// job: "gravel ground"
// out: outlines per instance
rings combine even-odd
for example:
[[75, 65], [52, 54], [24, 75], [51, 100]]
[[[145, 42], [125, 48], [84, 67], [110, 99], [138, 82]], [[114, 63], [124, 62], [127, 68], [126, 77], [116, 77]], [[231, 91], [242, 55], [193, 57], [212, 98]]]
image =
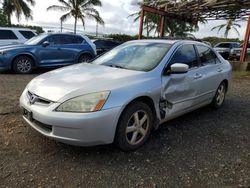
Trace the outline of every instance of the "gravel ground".
[[18, 75], [0, 74], [0, 187], [125, 187], [250, 187], [250, 77], [243, 78], [234, 80], [226, 102], [222, 109], [216, 110], [206, 107], [193, 112], [169, 122], [153, 133], [145, 146], [135, 152], [123, 153], [111, 145], [85, 148], [66, 145], [57, 143], [42, 136], [25, 124], [21, 117], [18, 107], [18, 98], [26, 85], [35, 75]]

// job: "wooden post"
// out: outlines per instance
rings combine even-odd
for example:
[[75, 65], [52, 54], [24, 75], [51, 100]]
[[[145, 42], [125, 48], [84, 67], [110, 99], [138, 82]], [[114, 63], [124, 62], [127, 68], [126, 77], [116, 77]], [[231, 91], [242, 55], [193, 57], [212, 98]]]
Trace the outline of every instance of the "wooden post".
[[240, 61], [241, 65], [245, 60], [247, 52], [247, 47], [249, 42], [250, 30], [250, 16], [249, 14], [247, 28], [246, 30], [245, 37], [243, 44], [243, 48], [241, 54]]
[[138, 38], [139, 40], [142, 39], [143, 29], [144, 15], [144, 11], [145, 13], [143, 6], [141, 10], [140, 21], [139, 35]]
[[163, 38], [164, 37], [165, 25], [165, 16], [162, 15], [161, 17], [160, 26], [160, 37]]

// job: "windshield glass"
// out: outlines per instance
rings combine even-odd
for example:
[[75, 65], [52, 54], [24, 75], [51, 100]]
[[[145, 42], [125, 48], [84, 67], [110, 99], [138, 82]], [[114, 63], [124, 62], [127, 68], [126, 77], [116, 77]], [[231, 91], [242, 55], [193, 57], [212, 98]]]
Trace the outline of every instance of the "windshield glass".
[[25, 42], [26, 45], [35, 45], [39, 44], [41, 40], [42, 40], [46, 37], [48, 36], [45, 34], [41, 34], [39, 35], [38, 35], [30, 39]]
[[135, 42], [131, 43], [126, 43], [112, 50], [96, 59], [92, 62], [92, 64], [96, 64], [114, 67], [141, 71], [149, 71], [155, 68], [161, 61], [169, 49], [171, 45], [166, 43], [148, 42]]

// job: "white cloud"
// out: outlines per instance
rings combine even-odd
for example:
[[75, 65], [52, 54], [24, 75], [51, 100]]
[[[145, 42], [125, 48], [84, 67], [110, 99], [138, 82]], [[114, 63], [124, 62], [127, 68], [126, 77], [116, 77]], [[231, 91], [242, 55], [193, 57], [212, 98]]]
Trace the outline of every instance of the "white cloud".
[[[141, 0], [112, 0], [114, 1], [106, 0], [102, 0], [103, 7], [97, 8], [105, 22], [105, 27], [99, 26], [99, 31], [102, 33], [118, 33], [133, 34], [137, 34], [139, 29], [139, 22], [134, 23], [132, 17], [128, 18], [129, 15], [140, 10], [138, 4]], [[36, 0], [36, 4], [33, 8], [33, 15], [34, 19], [27, 21], [25, 19], [21, 19], [20, 23], [25, 24], [32, 24], [50, 27], [52, 29], [59, 30], [60, 24], [59, 19], [63, 12], [53, 11], [46, 11], [47, 7], [54, 4], [58, 4], [58, 0]], [[211, 31], [211, 28], [226, 21], [210, 21], [205, 25], [200, 25], [200, 30], [193, 34], [197, 37], [201, 38], [207, 36], [223, 36], [223, 32], [219, 33], [218, 35], [216, 31]], [[95, 21], [91, 20], [86, 20], [85, 32], [95, 32], [96, 26]], [[64, 23], [64, 27], [73, 30], [73, 26], [74, 20], [70, 19]], [[246, 22], [240, 22], [243, 28], [239, 29], [240, 33], [240, 38], [243, 39], [245, 31]], [[78, 22], [77, 30], [84, 30], [80, 22]], [[238, 37], [235, 32], [231, 32], [228, 37]], [[18, 23], [15, 17], [12, 18], [14, 23]]]

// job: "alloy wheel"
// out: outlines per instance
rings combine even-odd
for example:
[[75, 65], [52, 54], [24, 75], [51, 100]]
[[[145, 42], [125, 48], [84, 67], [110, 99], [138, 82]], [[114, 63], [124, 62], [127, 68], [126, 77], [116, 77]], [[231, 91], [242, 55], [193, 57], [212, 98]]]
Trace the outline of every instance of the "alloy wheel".
[[32, 67], [32, 62], [28, 59], [20, 59], [17, 63], [17, 69], [22, 73], [26, 73], [30, 71]]
[[217, 105], [219, 105], [219, 106], [223, 103], [225, 96], [226, 88], [225, 90], [225, 85], [223, 84], [221, 84], [218, 89], [217, 91], [216, 100]]
[[147, 112], [141, 110], [136, 112], [130, 117], [126, 129], [126, 138], [128, 143], [132, 145], [136, 145], [140, 143], [145, 137], [146, 136], [149, 129], [149, 116], [147, 113]]

